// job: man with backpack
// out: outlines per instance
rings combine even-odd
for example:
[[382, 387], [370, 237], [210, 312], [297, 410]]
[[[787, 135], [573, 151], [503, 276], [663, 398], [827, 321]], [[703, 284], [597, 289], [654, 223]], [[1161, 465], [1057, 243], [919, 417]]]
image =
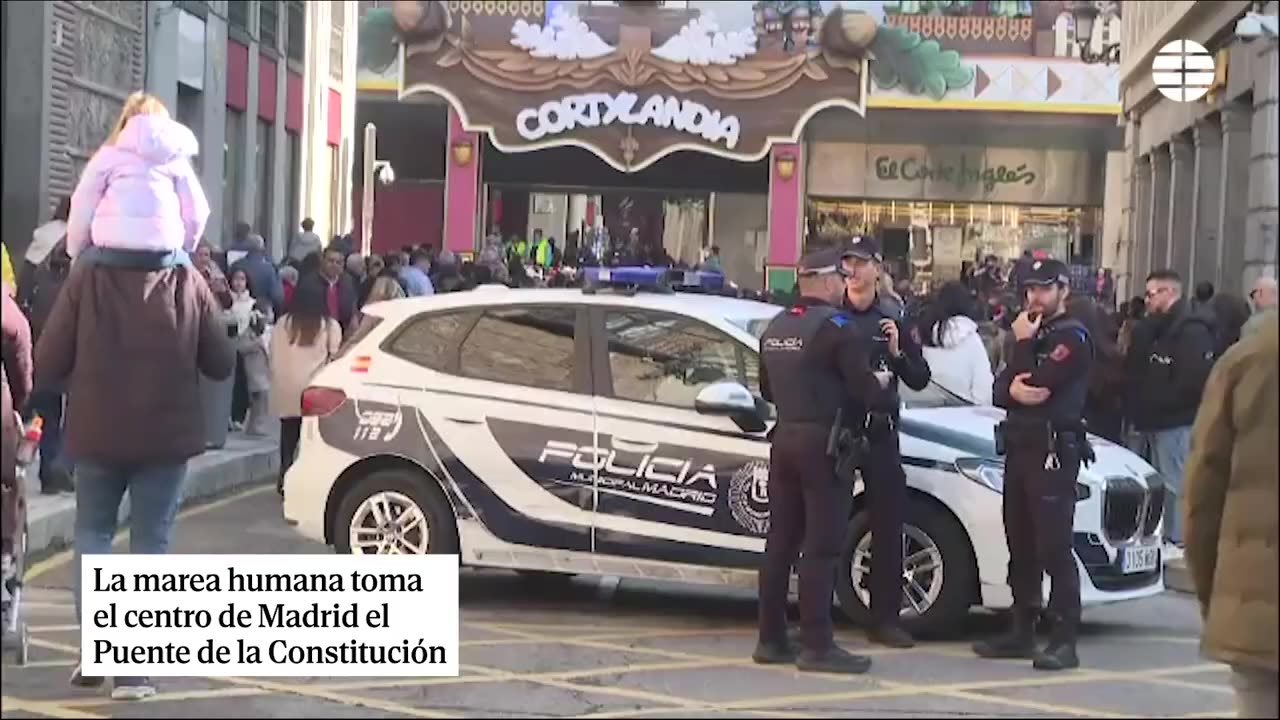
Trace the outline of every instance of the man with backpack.
[[1184, 297], [1181, 279], [1175, 271], [1161, 270], [1148, 275], [1144, 297], [1147, 316], [1134, 333], [1133, 343], [1126, 360], [1126, 376], [1130, 391], [1129, 412], [1134, 428], [1139, 434], [1139, 450], [1161, 474], [1165, 483], [1164, 531], [1166, 542], [1165, 561], [1181, 558], [1183, 542], [1179, 510], [1184, 465], [1189, 451], [1191, 432], [1206, 381], [1216, 358], [1216, 339], [1211, 317], [1194, 311]]

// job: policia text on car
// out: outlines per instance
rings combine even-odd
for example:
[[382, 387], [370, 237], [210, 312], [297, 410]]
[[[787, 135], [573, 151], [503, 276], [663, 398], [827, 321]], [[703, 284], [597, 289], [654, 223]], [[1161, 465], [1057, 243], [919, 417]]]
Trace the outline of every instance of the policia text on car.
[[[899, 379], [916, 392], [927, 387], [932, 376], [917, 339], [903, 328], [903, 309], [900, 303], [879, 293], [883, 255], [875, 238], [854, 236], [842, 259], [849, 277], [842, 307], [851, 319], [850, 326], [868, 352], [873, 371], [888, 379], [887, 391], [868, 405], [866, 415], [847, 417], [849, 430], [864, 441], [867, 451], [859, 466], [866, 496], [871, 533], [870, 612], [871, 627], [867, 636], [874, 642], [891, 647], [908, 648], [915, 643], [900, 623], [903, 604], [922, 615], [930, 600], [914, 576], [914, 568], [904, 568], [903, 527], [907, 506], [906, 476], [902, 464], [898, 427], [900, 419]], [[854, 598], [855, 608], [862, 605]]]
[[[840, 249], [810, 254], [801, 260], [798, 281], [801, 296], [794, 305], [775, 317], [761, 337], [761, 395], [776, 406], [777, 422], [772, 434], [769, 479], [770, 522], [759, 580], [759, 643], [753, 657], [757, 663], [795, 662], [800, 670], [858, 674], [870, 668], [870, 658], [849, 653], [835, 645], [831, 612], [837, 554], [847, 525], [852, 498], [852, 475], [837, 475], [829, 446], [833, 426], [838, 426], [842, 415], [863, 415], [884, 387], [871, 370], [867, 354], [849, 327], [850, 316], [837, 308], [845, 291], [845, 273]], [[787, 638], [786, 609], [791, 570], [802, 550], [799, 566], [802, 647], [797, 657]]]
[[[1012, 324], [1017, 341], [1011, 362], [996, 380], [993, 394], [996, 404], [1007, 409], [1007, 418], [996, 430], [997, 453], [1007, 453], [1003, 493], [1003, 516], [1009, 555], [1008, 576], [1013, 595], [1012, 626], [1007, 634], [973, 646], [978, 655], [991, 658], [1032, 658], [1037, 669], [1054, 670], [1078, 667], [1076, 640], [1081, 608], [1079, 577], [1072, 548], [1076, 479], [1081, 464], [1094, 460], [1082, 420], [1090, 370], [1093, 361], [1091, 341], [1083, 324], [1065, 315], [1069, 278], [1065, 264], [1055, 260], [1035, 261], [1025, 281], [1027, 308]], [[1052, 621], [1051, 639], [1044, 650], [1034, 648], [1034, 626], [1042, 601], [1042, 578], [1046, 572], [1052, 582], [1048, 608]]]

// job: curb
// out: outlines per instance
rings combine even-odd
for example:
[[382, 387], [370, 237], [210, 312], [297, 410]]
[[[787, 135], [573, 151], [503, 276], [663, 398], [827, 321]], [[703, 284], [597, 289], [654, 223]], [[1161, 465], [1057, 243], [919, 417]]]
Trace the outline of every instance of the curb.
[[[180, 509], [243, 487], [272, 480], [279, 471], [279, 448], [274, 440], [249, 439], [231, 436], [224, 448], [208, 451], [189, 462]], [[73, 495], [41, 496], [38, 490], [31, 492], [28, 482], [28, 562], [40, 559], [72, 545], [74, 540], [75, 500]], [[127, 495], [122, 503], [119, 530], [127, 529], [129, 502]]]
[[1191, 577], [1188, 571], [1184, 560], [1178, 559], [1165, 564], [1165, 585], [1167, 589], [1183, 593], [1194, 594], [1195, 590]]

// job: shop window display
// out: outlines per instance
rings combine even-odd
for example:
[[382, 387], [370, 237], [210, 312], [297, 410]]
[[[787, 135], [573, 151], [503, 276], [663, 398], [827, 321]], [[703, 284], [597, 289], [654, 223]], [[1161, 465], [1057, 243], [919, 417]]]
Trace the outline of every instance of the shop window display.
[[895, 277], [909, 279], [919, 291], [949, 280], [961, 279], [972, 264], [992, 254], [1007, 263], [1027, 251], [1068, 260], [1090, 261], [1091, 244], [1084, 241], [1094, 227], [1101, 227], [1101, 209], [974, 203], [874, 200], [834, 200], [812, 199], [807, 203], [805, 252], [829, 246], [852, 234], [871, 234], [880, 239]]

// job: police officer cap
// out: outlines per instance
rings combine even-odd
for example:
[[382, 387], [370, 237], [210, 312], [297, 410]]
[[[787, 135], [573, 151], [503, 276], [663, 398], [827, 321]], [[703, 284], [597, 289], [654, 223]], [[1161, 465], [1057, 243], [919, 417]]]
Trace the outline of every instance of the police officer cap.
[[1034, 260], [1023, 284], [1029, 286], [1047, 286], [1056, 284], [1069, 285], [1070, 279], [1067, 266], [1061, 261], [1053, 259]]
[[843, 259], [849, 254], [844, 247], [834, 247], [808, 253], [801, 258], [799, 264], [799, 274], [804, 275], [819, 275], [840, 272]]
[[855, 257], [866, 260], [872, 260], [878, 263], [883, 262], [883, 254], [879, 243], [874, 237], [861, 235], [854, 235], [847, 244], [845, 250], [845, 255]]

